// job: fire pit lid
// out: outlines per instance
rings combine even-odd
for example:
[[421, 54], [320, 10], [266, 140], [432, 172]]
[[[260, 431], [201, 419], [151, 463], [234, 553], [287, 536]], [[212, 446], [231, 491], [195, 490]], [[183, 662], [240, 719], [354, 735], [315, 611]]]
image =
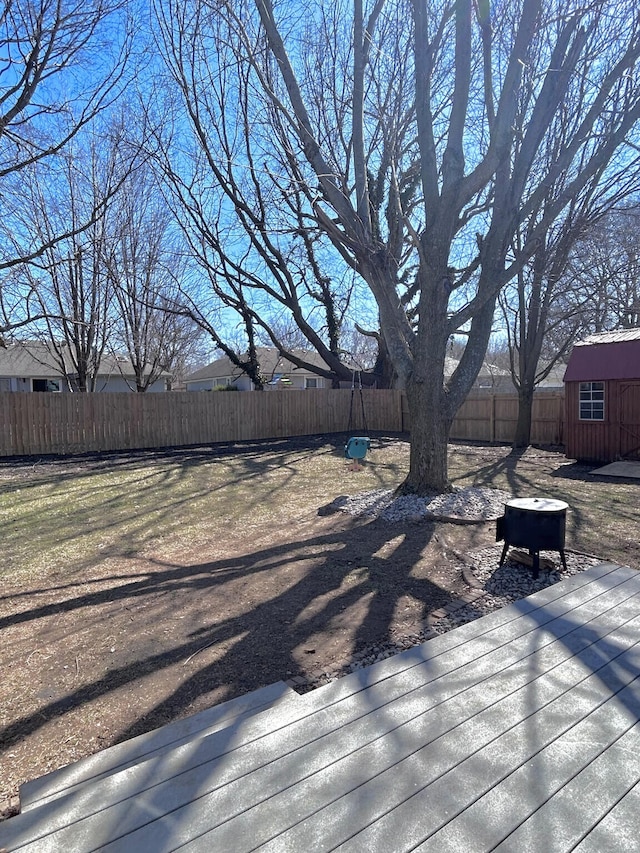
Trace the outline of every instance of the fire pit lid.
[[561, 500], [546, 498], [517, 498], [509, 501], [504, 505], [507, 507], [533, 512], [547, 513], [556, 513], [568, 510], [568, 504]]

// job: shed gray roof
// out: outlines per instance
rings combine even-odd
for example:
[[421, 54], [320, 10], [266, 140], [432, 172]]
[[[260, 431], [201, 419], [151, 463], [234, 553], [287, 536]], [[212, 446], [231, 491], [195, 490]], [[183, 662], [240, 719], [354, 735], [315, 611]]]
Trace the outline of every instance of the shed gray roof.
[[583, 346], [595, 344], [600, 344], [617, 343], [631, 341], [636, 341], [640, 340], [640, 328], [635, 327], [633, 328], [620, 329], [593, 334], [586, 337], [581, 341], [577, 342], [574, 346]]

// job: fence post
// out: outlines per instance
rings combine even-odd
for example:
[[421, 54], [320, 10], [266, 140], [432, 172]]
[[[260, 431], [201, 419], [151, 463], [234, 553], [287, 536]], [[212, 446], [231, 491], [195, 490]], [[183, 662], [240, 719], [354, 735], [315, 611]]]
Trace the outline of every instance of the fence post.
[[496, 395], [491, 393], [490, 418], [490, 441], [495, 443], [496, 428]]

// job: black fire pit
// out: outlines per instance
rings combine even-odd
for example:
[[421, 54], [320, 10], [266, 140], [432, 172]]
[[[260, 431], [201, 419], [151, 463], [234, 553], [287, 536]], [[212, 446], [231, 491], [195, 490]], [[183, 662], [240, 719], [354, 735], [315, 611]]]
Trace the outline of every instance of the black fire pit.
[[564, 569], [567, 569], [564, 551], [567, 503], [558, 500], [543, 498], [524, 498], [512, 500], [506, 503], [504, 516], [497, 519], [496, 541], [504, 540], [504, 545], [499, 565], [503, 565], [509, 546], [526, 548], [533, 559], [533, 576], [537, 578], [539, 571], [539, 553], [542, 549], [559, 551]]

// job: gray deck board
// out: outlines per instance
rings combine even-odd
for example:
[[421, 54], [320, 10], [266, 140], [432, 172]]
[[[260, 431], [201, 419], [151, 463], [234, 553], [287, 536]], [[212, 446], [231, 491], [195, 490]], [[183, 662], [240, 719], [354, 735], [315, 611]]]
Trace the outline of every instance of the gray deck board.
[[283, 682], [277, 682], [242, 696], [224, 702], [183, 719], [177, 720], [162, 727], [140, 735], [106, 749], [24, 784], [20, 790], [21, 808], [23, 812], [42, 805], [52, 799], [69, 793], [79, 786], [88, 782], [92, 784], [108, 775], [121, 771], [164, 751], [206, 736], [265, 709], [286, 701], [297, 701], [298, 695]]
[[[408, 850], [446, 823], [480, 795], [499, 783], [513, 768], [535, 757], [536, 751], [564, 731], [568, 723], [563, 709], [564, 693], [551, 702], [549, 694], [536, 697], [536, 707], [541, 699], [546, 703], [536, 714], [531, 714], [531, 703], [525, 694], [519, 703], [508, 698], [432, 740], [431, 715], [427, 717], [423, 730], [408, 738], [385, 739], [386, 751], [378, 750], [373, 746], [347, 756], [341, 764], [264, 802], [260, 811], [254, 806], [251, 822], [252, 829], [259, 825], [261, 834], [282, 832], [293, 814], [299, 819], [311, 812], [311, 818], [290, 830], [288, 838], [279, 836], [264, 850], [333, 849], [343, 843], [344, 849], [365, 850]], [[592, 713], [602, 702], [600, 686], [595, 675], [573, 688], [573, 718]], [[246, 822], [249, 814], [245, 813], [211, 833], [185, 849], [194, 850], [225, 849]], [[478, 845], [478, 838], [473, 846], [459, 849], [476, 851], [492, 848]], [[333, 799], [332, 805], [314, 813], [314, 807]], [[524, 738], [519, 728], [526, 725], [530, 737]], [[640, 650], [636, 649], [635, 663], [640, 665]], [[608, 720], [612, 713], [607, 708], [602, 719]], [[439, 842], [429, 849], [440, 850]], [[363, 830], [352, 839], [361, 824]], [[490, 811], [485, 817], [490, 821], [493, 816]]]
[[619, 802], [580, 844], [575, 847], [576, 853], [618, 853], [622, 851], [633, 851], [638, 849], [640, 804], [640, 783], [637, 783], [631, 791], [623, 798]]
[[[538, 847], [549, 853], [560, 853], [574, 848], [586, 834], [591, 832], [635, 785], [639, 777], [638, 733], [636, 724], [565, 784], [556, 791], [536, 810], [531, 809], [531, 814], [494, 849], [503, 853], [515, 850], [528, 850]], [[637, 816], [640, 812], [640, 802], [636, 801], [634, 818], [636, 838], [638, 829]], [[630, 845], [626, 849], [631, 850], [634, 846]], [[564, 754], [560, 759], [564, 763]]]
[[[175, 851], [298, 851], [302, 850], [395, 851], [418, 849], [430, 851], [546, 850], [597, 849], [588, 842], [631, 820], [637, 834], [640, 763], [640, 574], [629, 569], [602, 565], [370, 668], [194, 741], [163, 750], [102, 779], [93, 780], [0, 825], [0, 846], [27, 851]], [[609, 781], [593, 810], [588, 805], [602, 780]]]

